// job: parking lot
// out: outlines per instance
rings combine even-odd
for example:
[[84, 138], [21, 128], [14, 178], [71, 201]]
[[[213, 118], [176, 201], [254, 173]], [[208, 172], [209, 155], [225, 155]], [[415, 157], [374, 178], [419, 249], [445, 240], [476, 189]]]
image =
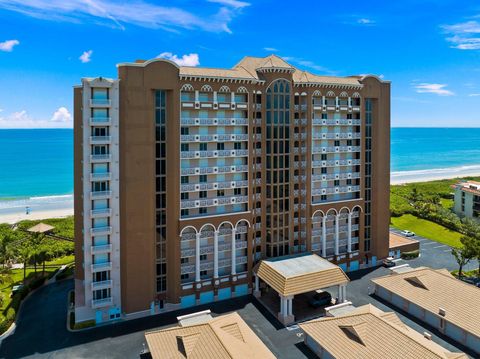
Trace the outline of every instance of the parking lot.
[[[67, 294], [73, 287], [73, 280], [62, 281], [42, 288], [26, 300], [18, 319], [18, 326], [15, 333], [0, 343], [0, 357], [5, 358], [132, 358], [137, 358], [145, 343], [144, 332], [151, 329], [171, 326], [176, 324], [176, 316], [191, 313], [191, 309], [184, 310], [98, 327], [87, 331], [73, 333], [66, 330], [66, 312]], [[198, 307], [194, 310], [210, 309], [216, 316], [236, 310], [252, 329], [278, 358], [311, 358], [315, 357], [303, 343], [303, 336], [297, 325], [285, 327], [251, 295]], [[423, 324], [404, 315], [396, 309], [368, 294], [371, 279], [389, 273], [389, 269], [378, 267], [349, 273], [351, 281], [347, 287], [347, 297], [356, 307], [370, 303], [386, 311], [396, 311], [403, 322], [422, 333], [426, 331], [432, 333], [432, 340], [452, 351], [462, 350]], [[433, 241], [416, 236], [420, 243], [421, 257], [409, 261], [399, 260], [397, 265], [408, 263], [413, 267], [424, 266], [439, 268], [456, 269], [457, 265], [450, 252], [450, 248]], [[472, 262], [467, 268], [476, 268], [477, 262]]]

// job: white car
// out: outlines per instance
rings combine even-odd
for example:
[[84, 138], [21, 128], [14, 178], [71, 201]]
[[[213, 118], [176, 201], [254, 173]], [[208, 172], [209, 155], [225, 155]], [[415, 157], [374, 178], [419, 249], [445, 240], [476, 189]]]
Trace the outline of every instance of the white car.
[[396, 263], [394, 261], [394, 257], [387, 257], [387, 258], [383, 260], [383, 265], [388, 268], [388, 267], [392, 267], [396, 265]]
[[401, 232], [402, 235], [406, 237], [411, 237], [415, 236], [415, 233], [407, 230], [405, 230]]

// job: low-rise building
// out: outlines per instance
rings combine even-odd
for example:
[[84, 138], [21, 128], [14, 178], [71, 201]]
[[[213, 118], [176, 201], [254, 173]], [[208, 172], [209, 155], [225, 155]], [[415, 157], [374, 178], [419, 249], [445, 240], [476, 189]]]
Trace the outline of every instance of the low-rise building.
[[463, 353], [454, 353], [433, 342], [427, 333], [422, 335], [404, 324], [394, 312], [384, 312], [369, 304], [353, 310], [343, 315], [313, 320], [299, 325], [304, 332], [304, 339], [307, 346], [321, 358], [333, 358], [352, 359], [363, 358], [416, 359], [420, 358], [425, 359], [429, 358], [458, 359], [468, 357]]
[[236, 312], [229, 314], [220, 316], [207, 321], [188, 325], [182, 325], [175, 327], [166, 329], [147, 332], [145, 335], [152, 359], [195, 358], [224, 359], [246, 358], [255, 359], [263, 359], [276, 358], [271, 352], [256, 335]]
[[480, 354], [480, 289], [456, 279], [445, 269], [436, 270], [430, 268], [422, 267], [401, 273], [394, 272], [390, 275], [373, 279], [374, 291], [376, 295], [424, 322], [436, 329], [448, 337]]
[[463, 181], [451, 186], [454, 190], [454, 211], [457, 215], [475, 219], [479, 220], [480, 214], [480, 182], [474, 181]]
[[419, 241], [415, 240], [416, 239], [409, 238], [390, 232], [389, 237], [389, 255], [396, 258], [400, 258], [402, 253], [415, 251], [420, 249]]

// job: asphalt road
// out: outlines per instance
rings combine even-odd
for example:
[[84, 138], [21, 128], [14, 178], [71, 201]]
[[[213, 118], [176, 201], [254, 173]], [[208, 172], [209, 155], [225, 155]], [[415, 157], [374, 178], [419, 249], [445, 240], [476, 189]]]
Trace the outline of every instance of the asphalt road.
[[[66, 329], [67, 294], [73, 287], [73, 280], [69, 280], [42, 287], [25, 301], [18, 319], [15, 333], [0, 343], [0, 358], [138, 358], [145, 342], [144, 332], [151, 329], [176, 325], [176, 316], [190, 313], [190, 309], [102, 326], [86, 331], [72, 333]], [[311, 358], [315, 357], [303, 343], [303, 335], [296, 325], [285, 328], [258, 302], [251, 295], [202, 306], [194, 309], [199, 311], [209, 308], [215, 316], [236, 310], [260, 338], [278, 358]], [[368, 289], [372, 278], [388, 274], [387, 268], [380, 267], [350, 273], [351, 281], [347, 287], [347, 297], [355, 306], [371, 303], [386, 311], [395, 311], [405, 323], [421, 333], [427, 331], [433, 334], [431, 339], [452, 351], [462, 350], [430, 328], [412, 318], [407, 317], [390, 305], [368, 295]], [[456, 264], [452, 256], [436, 242], [417, 237], [421, 242], [422, 255], [416, 259], [407, 261], [399, 260], [397, 264], [409, 263], [412, 267], [427, 266], [438, 268], [456, 269]]]

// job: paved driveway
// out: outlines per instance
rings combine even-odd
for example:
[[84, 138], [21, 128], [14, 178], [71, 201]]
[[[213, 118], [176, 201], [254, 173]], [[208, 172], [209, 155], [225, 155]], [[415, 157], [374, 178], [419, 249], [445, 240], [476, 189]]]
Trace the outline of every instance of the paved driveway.
[[[66, 329], [67, 297], [68, 291], [73, 288], [73, 280], [68, 280], [43, 287], [25, 301], [18, 320], [18, 325], [15, 333], [0, 344], [0, 358], [21, 358], [25, 357], [46, 358], [138, 358], [145, 342], [144, 331], [160, 327], [167, 327], [176, 324], [176, 316], [186, 314], [193, 310], [184, 310], [103, 326], [82, 332], [71, 333]], [[297, 326], [284, 328], [257, 300], [250, 296], [238, 298], [199, 307], [194, 310], [211, 309], [214, 314], [222, 314], [236, 310], [260, 338], [278, 358], [311, 358], [315, 357], [303, 343], [303, 336]], [[351, 281], [347, 287], [347, 297], [355, 306], [371, 303], [386, 311], [395, 311], [396, 309], [368, 295], [368, 288], [372, 278], [388, 274], [388, 269], [380, 267], [350, 273]], [[397, 265], [408, 263], [413, 267], [428, 265], [435, 268], [456, 269], [456, 264], [451, 255], [436, 242], [420, 239], [423, 253], [420, 258], [408, 261], [400, 260]], [[397, 311], [402, 321], [421, 333], [427, 331], [433, 334], [432, 339], [446, 348], [453, 351], [460, 350], [420, 323], [408, 318]]]

